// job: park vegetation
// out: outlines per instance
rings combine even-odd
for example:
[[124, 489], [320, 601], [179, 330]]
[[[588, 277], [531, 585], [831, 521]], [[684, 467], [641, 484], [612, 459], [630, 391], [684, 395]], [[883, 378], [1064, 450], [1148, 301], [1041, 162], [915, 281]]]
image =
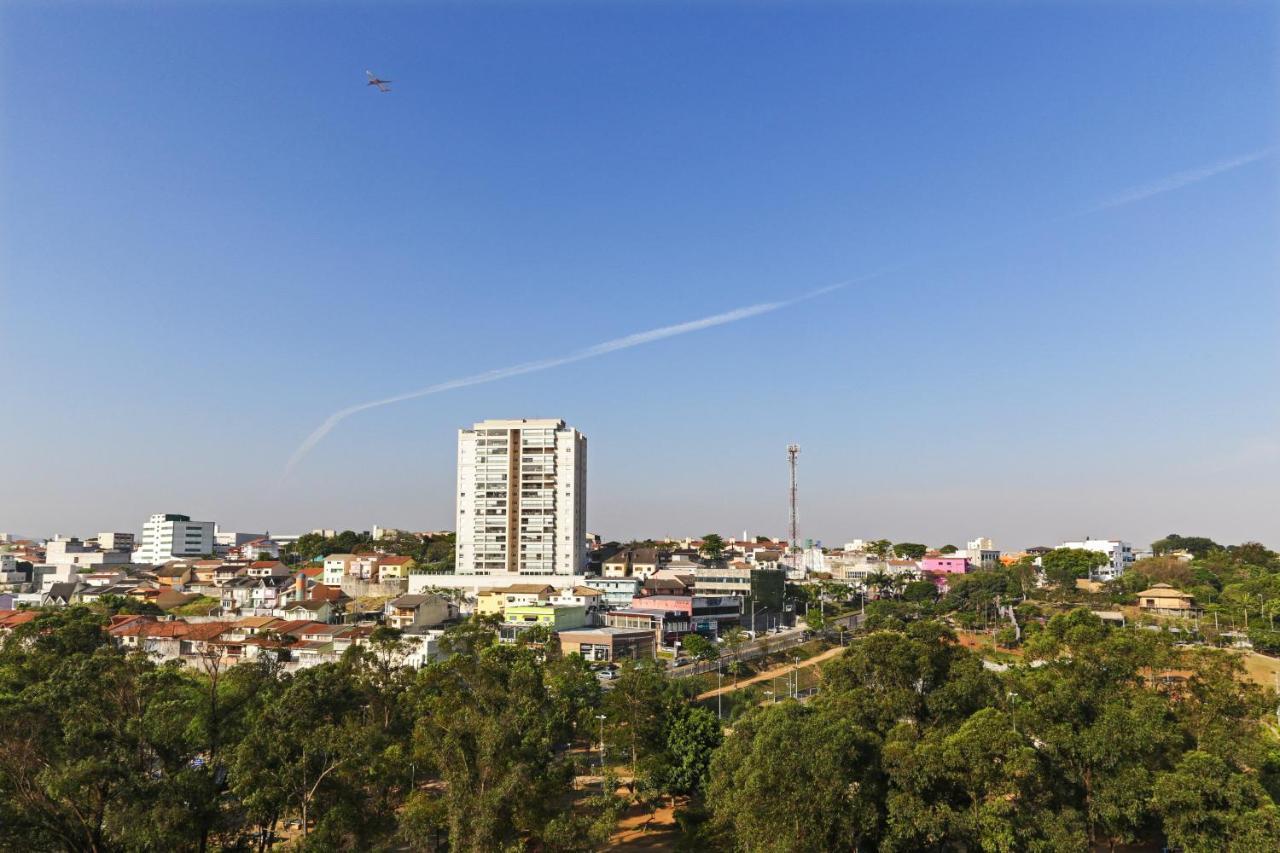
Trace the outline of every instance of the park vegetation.
[[[448, 657], [417, 670], [395, 666], [402, 637], [386, 628], [338, 662], [290, 672], [267, 656], [238, 666], [158, 664], [141, 652], [117, 649], [106, 632], [110, 610], [82, 607], [48, 610], [5, 635], [0, 650], [0, 851], [501, 850], [582, 851], [606, 849], [622, 809], [674, 804], [685, 850], [721, 851], [1081, 851], [1134, 844], [1198, 851], [1280, 850], [1280, 744], [1274, 724], [1277, 696], [1243, 677], [1239, 656], [1163, 631], [1109, 626], [1089, 610], [1119, 604], [1155, 577], [1194, 590], [1212, 606], [1266, 609], [1280, 564], [1266, 548], [1210, 548], [1189, 560], [1161, 554], [1097, 594], [1075, 591], [1080, 557], [1060, 554], [1058, 579], [1045, 587], [1028, 561], [955, 578], [944, 595], [928, 581], [877, 578], [861, 634], [821, 665], [820, 692], [805, 701], [755, 698], [719, 720], [716, 702], [696, 698], [705, 681], [671, 678], [656, 662], [626, 662], [606, 687], [581, 657], [560, 655], [548, 636], [500, 646], [490, 621], [469, 620], [448, 632], [440, 643]], [[815, 631], [835, 635], [823, 617], [852, 607], [847, 588], [828, 582], [802, 587]], [[1018, 653], [1007, 668], [956, 641], [964, 628], [987, 627]], [[734, 661], [741, 637], [717, 644], [689, 639], [684, 648], [694, 659]]]

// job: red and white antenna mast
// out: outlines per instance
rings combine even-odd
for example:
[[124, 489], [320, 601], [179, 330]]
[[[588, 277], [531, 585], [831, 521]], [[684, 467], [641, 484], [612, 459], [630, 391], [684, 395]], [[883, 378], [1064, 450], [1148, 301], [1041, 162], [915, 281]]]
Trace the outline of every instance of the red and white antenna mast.
[[790, 545], [793, 552], [799, 550], [797, 510], [797, 462], [800, 448], [796, 443], [788, 444], [787, 451], [790, 477], [789, 488], [789, 502], [790, 506], [789, 525], [789, 535]]

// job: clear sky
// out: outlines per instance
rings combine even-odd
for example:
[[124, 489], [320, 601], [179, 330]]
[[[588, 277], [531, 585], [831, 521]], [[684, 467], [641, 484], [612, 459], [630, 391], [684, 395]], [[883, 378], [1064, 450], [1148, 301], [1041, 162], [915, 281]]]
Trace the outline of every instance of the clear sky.
[[[831, 543], [864, 535], [939, 544], [987, 534], [1007, 548], [1093, 535], [1147, 541], [1169, 532], [1280, 544], [1280, 153], [1280, 8], [1271, 3], [409, 4], [15, 2], [0, 7], [0, 384], [7, 404], [0, 420], [0, 530], [36, 535], [138, 528], [150, 512], [182, 512], [235, 529], [395, 526], [428, 529], [452, 527], [456, 429], [487, 417], [563, 417], [589, 436], [589, 527], [611, 537], [785, 531], [787, 442], [800, 443], [801, 533]], [[776, 310], [531, 373], [357, 412], [339, 423], [281, 480], [298, 445], [333, 412], [471, 374], [567, 355], [619, 337], [803, 294], [882, 270], [882, 275]], [[365, 68], [394, 81], [391, 95], [365, 87]]]

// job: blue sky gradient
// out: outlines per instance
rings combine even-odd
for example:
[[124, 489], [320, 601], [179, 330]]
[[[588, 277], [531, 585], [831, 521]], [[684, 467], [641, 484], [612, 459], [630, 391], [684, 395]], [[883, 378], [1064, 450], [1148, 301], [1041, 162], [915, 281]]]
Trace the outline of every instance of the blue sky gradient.
[[[564, 417], [590, 437], [589, 526], [611, 537], [784, 531], [786, 443], [801, 443], [802, 534], [833, 542], [860, 535], [940, 543], [989, 534], [1007, 548], [1105, 534], [1144, 543], [1171, 531], [1280, 545], [1275, 486], [1280, 476], [1279, 158], [1274, 154], [1174, 188], [1162, 181], [1280, 145], [1279, 11], [1273, 4], [584, 4], [13, 4], [0, 8], [0, 318], [0, 383], [10, 404], [0, 427], [7, 486], [0, 496], [0, 530], [39, 534], [137, 528], [151, 511], [181, 511], [234, 529], [452, 525], [455, 429], [487, 417]], [[888, 268], [885, 275], [770, 313], [543, 371], [357, 413], [343, 421], [280, 483], [286, 459], [334, 411], [455, 378], [573, 352], [606, 340], [804, 293]], [[389, 96], [364, 87], [365, 67], [395, 81]], [[1143, 188], [1168, 190], [1106, 207]]]

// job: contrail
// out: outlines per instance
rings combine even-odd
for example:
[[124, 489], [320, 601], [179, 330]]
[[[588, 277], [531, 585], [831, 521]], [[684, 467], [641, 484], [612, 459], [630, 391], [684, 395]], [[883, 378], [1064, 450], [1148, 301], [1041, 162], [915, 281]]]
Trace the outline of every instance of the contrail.
[[[600, 343], [565, 355], [520, 364], [443, 382], [416, 390], [348, 407], [332, 414], [306, 437], [290, 457], [281, 478], [281, 483], [305, 456], [337, 425], [351, 415], [378, 407], [545, 370], [668, 338], [735, 322], [782, 309], [852, 285], [880, 277], [901, 268], [920, 263], [922, 259], [918, 256], [912, 260], [890, 266], [866, 275], [820, 288], [788, 300], [755, 304], [694, 320], [640, 332]], [[1278, 149], [1272, 147], [1174, 174], [1160, 180], [1126, 191], [1076, 213], [1044, 221], [1041, 225], [1126, 205], [1181, 188], [1268, 157]]]
[[1182, 188], [1268, 157], [1277, 150], [1273, 147], [1232, 158], [1218, 161], [1204, 166], [1176, 173], [1167, 177], [1126, 191], [1103, 201], [1083, 212], [1093, 213], [1145, 200], [1151, 197]]
[[606, 341], [568, 354], [496, 369], [444, 382], [385, 398], [354, 405], [333, 413], [304, 439], [289, 459], [281, 479], [285, 479], [302, 459], [338, 424], [351, 415], [378, 407], [545, 370], [672, 337], [699, 331], [769, 313], [818, 297], [842, 288], [887, 274], [892, 268], [886, 268], [864, 276], [824, 287], [788, 300], [755, 304], [694, 320], [644, 331]]

